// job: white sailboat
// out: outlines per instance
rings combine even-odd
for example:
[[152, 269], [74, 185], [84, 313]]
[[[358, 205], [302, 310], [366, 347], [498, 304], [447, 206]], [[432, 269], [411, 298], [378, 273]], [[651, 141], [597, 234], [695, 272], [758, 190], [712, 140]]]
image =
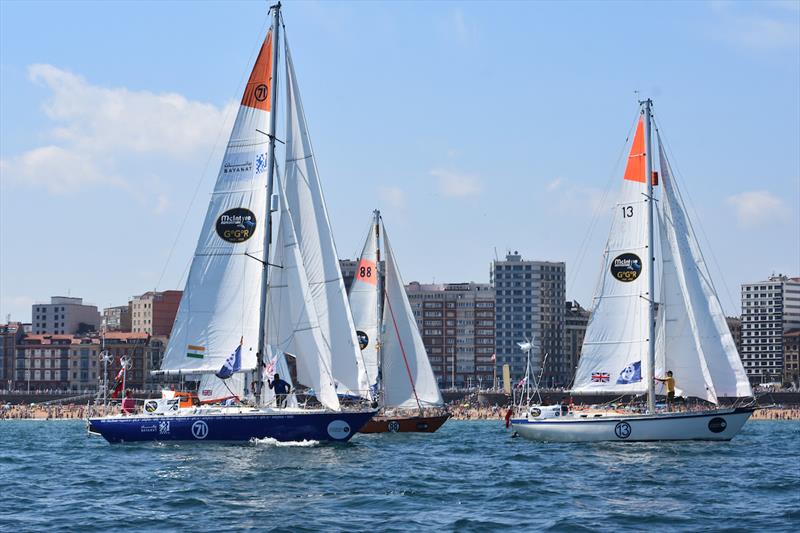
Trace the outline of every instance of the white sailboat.
[[[369, 385], [382, 408], [381, 412], [361, 429], [362, 433], [395, 432], [435, 432], [450, 417], [449, 413], [442, 411], [444, 403], [417, 326], [380, 212], [375, 210], [369, 232], [359, 260], [349, 296], [354, 322]], [[381, 251], [385, 253], [385, 273], [382, 269]]]
[[[623, 181], [621, 197], [614, 209], [612, 226], [604, 256], [604, 264], [572, 389], [572, 394], [592, 394], [647, 395], [647, 410], [642, 413], [599, 411], [572, 411], [566, 406], [531, 406], [511, 422], [518, 435], [532, 440], [557, 441], [730, 440], [742, 427], [753, 411], [751, 406], [718, 407], [704, 411], [664, 412], [656, 411], [656, 377], [674, 373], [677, 395], [698, 398], [719, 406], [722, 398], [751, 398], [753, 394], [677, 187], [659, 137], [658, 142], [660, 173], [652, 171], [652, 101], [641, 102], [641, 111]], [[654, 195], [660, 176], [662, 184], [660, 199]], [[656, 293], [657, 279], [661, 290]]]
[[[361, 374], [351, 317], [337, 264], [335, 273], [328, 266], [336, 253], [314, 163], [294, 69], [284, 40], [286, 75], [286, 174], [279, 180], [276, 162], [278, 69], [280, 57], [279, 32], [284, 28], [279, 3], [271, 8], [272, 22], [246, 86], [202, 228], [183, 295], [159, 374], [189, 377], [200, 381], [199, 399], [207, 401], [230, 399], [226, 404], [182, 408], [172, 399], [149, 400], [144, 413], [136, 416], [115, 416], [89, 419], [90, 430], [113, 442], [147, 440], [245, 440], [268, 437], [283, 441], [316, 440], [348, 441], [375, 413], [375, 409], [342, 408], [336, 386], [358, 394]], [[290, 379], [284, 356], [289, 355], [295, 360], [298, 384], [312, 408], [298, 407], [294, 397], [281, 407], [263, 384], [277, 368], [283, 379]], [[273, 216], [279, 217], [273, 243]]]

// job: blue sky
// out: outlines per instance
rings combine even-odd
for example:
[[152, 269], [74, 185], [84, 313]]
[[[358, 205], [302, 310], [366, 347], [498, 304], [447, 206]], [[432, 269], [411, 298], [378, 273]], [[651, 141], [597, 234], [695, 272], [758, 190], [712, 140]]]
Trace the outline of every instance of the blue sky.
[[[285, 2], [285, 19], [340, 255], [353, 258], [361, 248], [371, 211], [381, 207], [406, 281], [439, 282], [486, 281], [494, 251], [519, 250], [526, 258], [567, 262], [568, 296], [589, 305], [609, 224], [604, 193], [615, 194], [622, 172], [620, 154], [637, 111], [635, 90], [654, 99], [657, 117], [690, 204], [727, 313], [738, 313], [739, 283], [762, 279], [774, 272], [800, 274], [800, 2], [499, 3], [469, 2]], [[0, 316], [30, 321], [30, 303], [68, 292], [100, 306], [119, 305], [145, 290], [181, 288], [235, 108], [267, 25], [266, 2], [3, 2], [0, 10]]]

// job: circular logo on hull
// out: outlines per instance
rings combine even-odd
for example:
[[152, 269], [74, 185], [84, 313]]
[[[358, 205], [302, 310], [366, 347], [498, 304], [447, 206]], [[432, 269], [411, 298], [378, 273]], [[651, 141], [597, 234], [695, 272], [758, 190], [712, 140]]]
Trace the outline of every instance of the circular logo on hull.
[[631, 435], [632, 429], [630, 425], [626, 422], [619, 422], [615, 427], [614, 431], [616, 436], [621, 439], [626, 439]]
[[368, 335], [364, 332], [360, 330], [357, 330], [356, 333], [360, 349], [362, 350], [366, 348], [367, 347], [369, 343], [369, 339]]
[[400, 428], [399, 422], [395, 421], [390, 421], [388, 424], [388, 430], [391, 432], [398, 432]]
[[220, 215], [216, 223], [216, 233], [224, 240], [231, 243], [240, 243], [245, 241], [253, 235], [256, 228], [256, 217], [250, 210], [243, 208], [235, 208], [227, 211]]
[[723, 418], [719, 417], [715, 417], [710, 420], [708, 424], [709, 430], [714, 433], [720, 433], [724, 431], [727, 426], [727, 422]]
[[642, 269], [642, 261], [636, 254], [630, 253], [626, 253], [620, 255], [613, 259], [610, 267], [610, 271], [613, 277], [619, 281], [624, 282], [631, 282], [637, 279], [641, 273]]
[[348, 423], [342, 420], [334, 420], [328, 424], [327, 429], [329, 436], [337, 440], [345, 439], [350, 435], [351, 429]]
[[197, 420], [192, 425], [191, 430], [193, 437], [199, 440], [205, 439], [208, 434], [208, 427], [206, 423], [201, 420]]

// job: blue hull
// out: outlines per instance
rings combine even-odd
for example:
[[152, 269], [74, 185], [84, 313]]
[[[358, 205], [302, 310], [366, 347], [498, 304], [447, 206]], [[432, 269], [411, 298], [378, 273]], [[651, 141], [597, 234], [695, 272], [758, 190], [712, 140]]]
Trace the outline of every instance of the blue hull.
[[173, 416], [136, 416], [89, 418], [89, 431], [101, 435], [110, 443], [150, 441], [248, 441], [254, 438], [272, 438], [282, 442], [310, 440], [321, 441], [346, 442], [356, 433], [375, 415], [376, 411], [360, 412], [342, 412], [215, 414], [208, 414]]

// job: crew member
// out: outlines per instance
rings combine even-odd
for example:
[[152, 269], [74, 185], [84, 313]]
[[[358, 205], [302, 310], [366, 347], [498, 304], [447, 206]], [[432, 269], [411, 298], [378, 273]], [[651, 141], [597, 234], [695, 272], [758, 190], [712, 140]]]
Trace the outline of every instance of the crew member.
[[275, 373], [272, 381], [268, 381], [269, 388], [274, 389], [276, 398], [276, 405], [280, 408], [286, 407], [287, 397], [292, 387], [285, 381], [280, 378], [278, 373]]
[[672, 406], [674, 402], [675, 394], [675, 381], [672, 371], [667, 371], [667, 377], [661, 378], [655, 377], [654, 379], [661, 382], [665, 383], [667, 391], [667, 404], [668, 410], [672, 411]]

